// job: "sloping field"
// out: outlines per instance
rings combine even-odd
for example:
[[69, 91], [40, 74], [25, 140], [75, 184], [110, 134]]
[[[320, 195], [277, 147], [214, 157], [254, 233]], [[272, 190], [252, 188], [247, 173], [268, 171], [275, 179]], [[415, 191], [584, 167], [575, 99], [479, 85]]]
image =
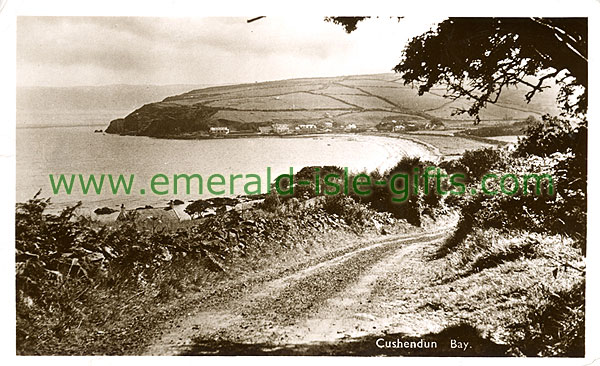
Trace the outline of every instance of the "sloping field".
[[392, 110], [397, 107], [382, 99], [375, 96], [367, 95], [333, 95], [333, 96], [353, 105], [356, 105], [364, 109], [387, 109]]
[[[123, 119], [117, 120], [108, 132], [131, 134], [144, 134], [151, 120], [154, 131], [169, 131], [168, 125], [184, 116], [191, 117], [188, 109], [205, 110], [202, 121], [192, 118], [187, 122], [202, 129], [195, 132], [205, 133], [210, 126], [225, 124], [234, 130], [240, 127], [239, 123], [267, 124], [277, 122], [289, 123], [293, 125], [323, 121], [334, 121], [341, 127], [347, 124], [355, 124], [360, 127], [368, 128], [399, 115], [406, 116], [405, 120], [424, 119], [441, 119], [447, 128], [456, 128], [457, 124], [472, 123], [473, 118], [467, 115], [451, 115], [459, 108], [466, 108], [470, 105], [468, 100], [453, 101], [443, 97], [444, 88], [437, 88], [419, 97], [417, 87], [403, 84], [399, 74], [390, 73], [386, 74], [297, 79], [210, 87], [191, 91], [164, 99], [162, 103], [171, 107], [170, 112], [165, 112], [160, 116], [152, 115], [156, 108], [139, 109]], [[483, 123], [490, 121], [512, 122], [525, 119], [531, 115], [539, 115], [555, 112], [555, 93], [545, 92], [537, 96], [531, 104], [526, 103], [524, 97], [525, 90], [510, 89], [505, 91], [499, 104], [489, 106], [480, 113]], [[129, 130], [131, 126], [146, 126], [139, 131]], [[127, 119], [135, 119], [136, 123], [129, 123]]]
[[250, 111], [228, 110], [219, 110], [213, 117], [217, 119], [223, 119], [233, 121], [237, 121], [245, 123], [261, 123], [265, 122], [278, 123], [291, 123], [299, 120], [306, 121], [316, 121], [334, 117], [341, 114], [349, 113], [349, 110], [330, 110], [308, 111]]
[[335, 121], [342, 124], [355, 124], [358, 126], [363, 126], [363, 127], [376, 125], [381, 122], [384, 118], [389, 117], [395, 118], [401, 116], [407, 119], [416, 120], [423, 120], [423, 118], [421, 117], [408, 114], [395, 113], [391, 113], [387, 111], [367, 111], [363, 112], [356, 112], [346, 113], [340, 114], [331, 118]]
[[331, 84], [322, 89], [316, 90], [315, 89], [314, 93], [330, 95], [366, 95], [365, 93], [355, 88], [341, 85], [342, 84]]
[[450, 101], [440, 96], [427, 93], [422, 96], [418, 96], [416, 87], [414, 88], [397, 83], [390, 85], [392, 83], [386, 83], [386, 85], [382, 84], [378, 86], [370, 85], [357, 85], [357, 87], [366, 92], [386, 99], [392, 102], [401, 108], [418, 111], [426, 111], [439, 108]]
[[[498, 104], [490, 104], [485, 109], [480, 112], [480, 117], [484, 120], [507, 120], [526, 119], [529, 115], [539, 116], [548, 112], [552, 112], [555, 108], [543, 108], [537, 109], [532, 106], [525, 104], [519, 105], [504, 103], [500, 103]], [[469, 101], [465, 100], [455, 100], [457, 101], [446, 102], [439, 108], [427, 110], [427, 113], [442, 118], [456, 120], [464, 119], [469, 115], [458, 115], [452, 116], [453, 112], [458, 109], [468, 109], [471, 105]]]
[[310, 110], [333, 109], [347, 109], [356, 108], [351, 105], [329, 97], [325, 95], [318, 95], [301, 92], [296, 93], [284, 94], [279, 96], [263, 97], [249, 97], [237, 99], [227, 99], [219, 100], [214, 102], [208, 103], [209, 106], [219, 108], [231, 108], [243, 110]]
[[350, 78], [342, 80], [342, 84], [354, 87], [401, 87], [404, 85], [400, 82], [398, 82], [387, 79], [382, 79], [373, 77], [371, 78]]

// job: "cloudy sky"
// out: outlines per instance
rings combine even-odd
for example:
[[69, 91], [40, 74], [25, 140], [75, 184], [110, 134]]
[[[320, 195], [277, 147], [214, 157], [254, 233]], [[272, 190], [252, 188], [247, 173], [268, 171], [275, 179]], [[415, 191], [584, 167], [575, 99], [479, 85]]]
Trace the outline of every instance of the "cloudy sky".
[[399, 22], [395, 19], [383, 18], [369, 20], [359, 23], [358, 30], [347, 35], [341, 26], [325, 22], [322, 16], [297, 18], [267, 17], [247, 24], [246, 18], [217, 17], [205, 18], [95, 17], [19, 17], [17, 21], [17, 85], [32, 85], [59, 86], [121, 84], [216, 84], [249, 82], [315, 76], [327, 76], [389, 72], [400, 59], [402, 50], [408, 39], [429, 29], [443, 17], [406, 17]]

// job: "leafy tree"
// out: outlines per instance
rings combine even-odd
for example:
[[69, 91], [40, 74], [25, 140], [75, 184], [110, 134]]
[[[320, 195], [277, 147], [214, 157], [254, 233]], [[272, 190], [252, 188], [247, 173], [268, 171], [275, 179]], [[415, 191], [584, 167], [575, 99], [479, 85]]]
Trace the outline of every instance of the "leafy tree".
[[[445, 96], [454, 99], [466, 97], [474, 102], [468, 109], [458, 109], [456, 113], [468, 113], [479, 123], [479, 111], [489, 103], [497, 102], [502, 91], [507, 87], [521, 85], [529, 89], [524, 98], [529, 102], [535, 94], [550, 86], [545, 82], [554, 79], [560, 86], [558, 101], [565, 114], [582, 116], [587, 110], [587, 86], [588, 82], [587, 59], [587, 18], [449, 18], [439, 24], [436, 30], [431, 30], [412, 39], [404, 49], [403, 58], [393, 69], [402, 74], [405, 84], [418, 82], [420, 96], [436, 85], [445, 85], [447, 89]], [[360, 17], [354, 22], [346, 17], [330, 17], [332, 21], [343, 25], [348, 33], [356, 29], [357, 22], [365, 18]]]

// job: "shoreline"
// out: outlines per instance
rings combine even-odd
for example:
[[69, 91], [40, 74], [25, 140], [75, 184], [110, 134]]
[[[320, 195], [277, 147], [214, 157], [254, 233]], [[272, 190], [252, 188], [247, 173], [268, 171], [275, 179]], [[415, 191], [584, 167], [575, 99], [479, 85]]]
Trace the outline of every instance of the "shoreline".
[[[220, 137], [212, 137], [208, 136], [204, 137], [163, 137], [108, 133], [106, 134], [117, 136], [129, 137], [133, 136], [138, 137], [144, 137], [161, 140], [217, 140], [240, 139], [273, 139], [277, 138], [281, 139], [332, 138], [347, 138], [351, 137], [368, 138], [387, 139], [402, 140], [407, 143], [422, 146], [427, 153], [423, 157], [425, 160], [438, 161], [444, 156], [436, 146], [419, 140], [407, 134], [395, 134], [392, 132], [354, 132], [350, 133], [340, 132], [324, 132], [322, 133], [291, 134], [281, 135], [267, 134], [263, 135], [254, 133], [241, 135], [228, 135]], [[406, 149], [395, 149], [400, 152], [411, 155]], [[389, 144], [377, 144], [380, 146], [389, 147]], [[380, 164], [375, 168], [377, 169], [384, 164]], [[388, 153], [388, 158], [393, 156]]]
[[[254, 136], [245, 138], [254, 139], [262, 137], [271, 138], [313, 139], [324, 140], [331, 140], [333, 145], [336, 141], [355, 141], [362, 144], [366, 144], [367, 148], [375, 146], [384, 151], [385, 156], [379, 155], [369, 161], [367, 166], [362, 168], [369, 172], [378, 171], [382, 172], [393, 167], [403, 156], [420, 156], [422, 159], [436, 161], [440, 155], [431, 147], [413, 140], [390, 134], [368, 133], [328, 133], [326, 134], [307, 134], [291, 136]], [[132, 210], [149, 205], [156, 209], [167, 207], [170, 199], [179, 199], [185, 202], [183, 208], [195, 201], [221, 197], [238, 197], [244, 194], [233, 194], [169, 197], [157, 197], [139, 196], [121, 197], [95, 196], [82, 200], [82, 206], [79, 210], [84, 216], [103, 218], [107, 215], [97, 215], [92, 212], [96, 209], [106, 207], [116, 209], [121, 203], [125, 204], [128, 210]], [[58, 213], [65, 208], [76, 204], [79, 200], [52, 203], [47, 209], [46, 213]], [[316, 165], [307, 163], [293, 166], [296, 172], [303, 167]], [[360, 167], [352, 167], [351, 170], [360, 171]]]

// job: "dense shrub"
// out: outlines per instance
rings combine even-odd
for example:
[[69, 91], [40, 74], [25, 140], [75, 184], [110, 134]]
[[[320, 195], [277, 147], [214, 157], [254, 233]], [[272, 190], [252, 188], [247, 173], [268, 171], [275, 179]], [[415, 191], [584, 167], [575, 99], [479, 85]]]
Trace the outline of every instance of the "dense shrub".
[[[422, 160], [418, 157], [403, 157], [395, 166], [380, 176], [373, 175], [373, 180], [381, 179], [388, 182], [388, 186], [374, 186], [372, 195], [365, 197], [361, 197], [361, 201], [370, 203], [373, 208], [379, 211], [392, 213], [397, 219], [404, 219], [413, 225], [420, 226], [423, 215], [435, 216], [436, 210], [441, 208], [445, 196], [439, 193], [436, 178], [437, 169], [434, 163]], [[403, 201], [397, 201], [403, 198], [404, 193], [400, 194], [392, 191], [389, 186], [393, 177], [398, 174], [404, 174], [408, 177], [400, 183], [396, 183], [396, 189], [400, 192], [406, 192], [407, 195]], [[442, 177], [439, 188], [447, 192], [451, 189], [448, 180]], [[425, 178], [425, 172], [430, 166], [436, 169], [429, 172], [429, 178]], [[445, 169], [439, 169], [440, 174], [446, 174]]]
[[480, 181], [482, 177], [493, 169], [501, 169], [507, 166], [506, 151], [495, 148], [483, 148], [481, 149], [465, 151], [459, 159], [441, 162], [440, 166], [451, 174], [457, 173], [461, 173], [465, 175], [464, 183], [475, 183]]
[[[529, 296], [535, 300], [525, 301], [528, 308], [525, 317], [510, 327], [507, 340], [511, 347], [510, 354], [522, 356], [554, 356], [583, 357], [585, 330], [584, 288], [585, 270], [570, 266], [569, 261], [580, 261], [586, 250], [587, 126], [585, 121], [577, 122], [563, 120], [555, 117], [544, 116], [541, 122], [531, 121], [525, 135], [512, 154], [487, 149], [466, 153], [458, 160], [446, 163], [445, 168], [449, 170], [460, 169], [469, 174], [470, 181], [466, 191], [477, 186], [483, 173], [489, 172], [501, 175], [511, 173], [521, 178], [527, 174], [547, 174], [552, 177], [554, 194], [550, 194], [548, 181], [541, 182], [541, 195], [533, 194], [536, 185], [531, 180], [526, 188], [521, 184], [515, 195], [498, 194], [494, 195], [476, 194], [445, 201], [461, 209], [461, 216], [453, 235], [433, 252], [432, 259], [446, 258], [455, 276], [445, 280], [451, 281], [511, 262], [528, 262], [535, 259], [562, 261], [553, 271], [555, 280], [559, 269], [570, 267], [572, 279], [579, 281], [575, 286], [565, 286], [561, 291], [551, 290], [549, 282], [540, 282], [541, 293]], [[523, 234], [548, 238], [556, 233], [555, 248], [546, 248], [549, 252], [543, 252], [535, 241], [522, 240]], [[493, 240], [492, 235], [502, 236], [509, 239], [504, 241]], [[489, 190], [498, 189], [498, 181], [492, 181]], [[571, 253], [571, 257], [564, 254]]]
[[371, 215], [370, 210], [350, 197], [339, 195], [334, 195], [332, 196], [326, 196], [323, 208], [328, 214], [335, 214], [342, 218], [347, 224], [360, 229], [370, 219]]
[[[476, 229], [499, 229], [507, 232], [513, 230], [523, 230], [542, 233], [567, 235], [576, 239], [578, 244], [585, 252], [586, 210], [585, 189], [577, 188], [565, 177], [570, 174], [560, 171], [567, 161], [572, 161], [571, 155], [558, 153], [546, 158], [532, 156], [525, 158], [509, 158], [506, 162], [510, 168], [510, 172], [518, 177], [522, 177], [527, 174], [547, 174], [552, 177], [554, 193], [550, 194], [550, 186], [548, 180], [542, 179], [539, 189], [539, 194], [535, 194], [536, 188], [534, 179], [529, 180], [526, 189], [521, 179], [519, 188], [514, 195], [501, 194], [489, 195], [483, 193], [475, 183], [467, 187], [467, 192], [472, 187], [478, 188], [479, 192], [475, 195], [462, 196], [450, 202], [461, 210], [461, 216], [455, 233], [440, 249], [437, 256], [442, 256], [465, 238], [467, 234]], [[499, 190], [499, 182], [495, 180], [490, 180], [487, 185], [489, 190]], [[509, 172], [506, 170], [490, 170], [499, 176]]]
[[515, 355], [550, 357], [554, 356], [567, 357], [585, 357], [585, 281], [582, 280], [572, 288], [557, 293], [547, 292], [544, 299], [531, 309], [524, 323], [516, 325], [511, 329], [512, 333], [511, 342], [514, 346], [512, 351]]
[[[405, 220], [411, 224], [420, 226], [422, 214], [434, 216], [437, 209], [441, 207], [443, 196], [437, 193], [437, 187], [435, 177], [435, 170], [430, 172], [430, 176], [427, 182], [427, 193], [425, 193], [425, 179], [422, 175], [426, 168], [435, 165], [416, 157], [403, 157], [393, 168], [382, 174], [377, 171], [371, 172], [356, 172], [348, 174], [348, 193], [344, 192], [344, 172], [342, 168], [333, 166], [305, 167], [294, 175], [294, 194], [280, 196], [281, 201], [285, 202], [292, 198], [302, 201], [319, 196], [327, 197], [326, 204], [331, 205], [331, 211], [337, 205], [340, 210], [351, 202], [343, 198], [353, 198], [355, 202], [360, 202], [379, 212], [389, 212], [396, 218]], [[367, 174], [371, 180], [370, 193], [366, 195], [357, 194], [351, 185], [354, 180], [359, 174]], [[338, 178], [329, 181], [339, 184], [339, 192], [334, 194], [334, 188], [325, 184], [325, 178], [330, 174], [335, 174]], [[408, 179], [396, 179], [396, 192], [391, 191], [389, 184], [395, 174], [408, 174]], [[288, 178], [284, 178], [280, 182], [281, 189], [286, 190], [289, 184]], [[445, 179], [440, 187], [448, 192], [449, 186]], [[417, 169], [419, 176], [416, 189], [414, 179], [415, 169]], [[387, 185], [375, 185], [374, 181], [386, 181]], [[319, 188], [317, 194], [316, 172], [319, 176]], [[311, 182], [309, 184], [298, 184], [299, 181]], [[407, 190], [406, 195], [398, 192]], [[339, 196], [342, 198], [333, 198]]]
[[[67, 208], [57, 215], [43, 213], [49, 201], [36, 197], [24, 203], [18, 203], [16, 209], [16, 236], [15, 240], [17, 343], [19, 353], [56, 352], [50, 342], [58, 342], [64, 338], [75, 344], [79, 333], [83, 336], [96, 327], [102, 327], [116, 309], [134, 306], [128, 302], [121, 304], [123, 297], [144, 294], [147, 300], [161, 299], [161, 291], [174, 287], [166, 284], [176, 277], [182, 279], [177, 286], [184, 286], [196, 276], [192, 272], [184, 273], [189, 263], [195, 262], [195, 274], [205, 269], [209, 272], [214, 272], [215, 258], [222, 257], [226, 249], [209, 243], [210, 236], [200, 228], [186, 231], [170, 232], [159, 230], [140, 230], [133, 215], [130, 220], [110, 228], [79, 219], [73, 214], [79, 205]], [[40, 349], [41, 344], [47, 348]]]
[[266, 196], [261, 206], [262, 209], [269, 212], [277, 212], [281, 207], [281, 201], [279, 195], [279, 194], [272, 192], [270, 194], [266, 195]]
[[525, 131], [525, 137], [520, 139], [516, 151], [517, 156], [535, 155], [545, 157], [557, 152], [565, 153], [570, 150], [573, 151], [577, 150], [583, 153], [578, 155], [582, 156], [587, 154], [587, 121], [571, 121], [548, 115], [544, 115], [541, 121], [537, 121], [529, 125]]
[[[479, 194], [448, 198], [445, 202], [461, 209], [461, 217], [454, 235], [438, 252], [438, 256], [442, 256], [463, 240], [473, 230], [478, 228], [482, 229], [495, 228], [507, 231], [514, 230], [522, 230], [567, 235], [575, 238], [585, 252], [587, 168], [587, 126], [584, 120], [578, 123], [544, 115], [542, 121], [529, 120], [525, 135], [511, 155], [505, 150], [482, 149], [467, 152], [459, 159], [441, 164], [445, 169], [452, 172], [462, 171], [468, 174], [468, 192], [473, 188], [477, 190]], [[493, 196], [482, 193], [479, 185], [482, 177], [485, 173], [504, 174], [514, 174], [521, 179], [519, 188], [514, 195], [498, 194]], [[550, 194], [548, 181], [544, 179], [540, 187], [541, 194], [535, 194], [536, 185], [534, 179], [528, 181], [527, 187], [522, 186], [524, 176], [531, 174], [546, 174], [552, 177], [554, 193]], [[488, 190], [498, 190], [498, 180], [488, 181]]]

